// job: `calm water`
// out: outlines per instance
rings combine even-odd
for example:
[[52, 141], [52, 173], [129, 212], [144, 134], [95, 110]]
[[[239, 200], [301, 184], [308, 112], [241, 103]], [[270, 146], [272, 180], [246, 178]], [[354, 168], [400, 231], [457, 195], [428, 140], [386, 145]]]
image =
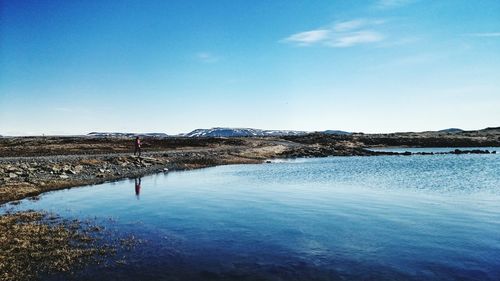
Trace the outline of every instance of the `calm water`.
[[[71, 278], [78, 280], [500, 280], [500, 155], [464, 155], [345, 157], [299, 160], [257, 165], [235, 165], [143, 177], [139, 189], [132, 180], [48, 193], [37, 202], [25, 201], [16, 208], [54, 211], [68, 218], [95, 218], [120, 233], [132, 234], [147, 241], [125, 255], [126, 264], [108, 268], [90, 267]], [[47, 280], [65, 280], [68, 276], [52, 276]]]

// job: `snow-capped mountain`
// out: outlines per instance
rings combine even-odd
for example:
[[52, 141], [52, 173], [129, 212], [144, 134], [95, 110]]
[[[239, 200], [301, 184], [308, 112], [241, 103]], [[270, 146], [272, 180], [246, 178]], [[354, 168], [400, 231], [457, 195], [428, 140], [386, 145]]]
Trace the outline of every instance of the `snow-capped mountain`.
[[309, 132], [302, 131], [280, 130], [265, 130], [249, 128], [228, 128], [217, 127], [209, 129], [197, 129], [189, 133], [185, 134], [185, 136], [190, 137], [238, 137], [261, 136], [274, 136], [297, 135], [301, 135], [306, 134]]
[[[276, 136], [276, 137], [283, 136], [291, 136], [304, 135], [312, 132], [305, 131], [283, 130], [266, 130], [250, 128], [237, 128], [217, 127], [207, 129], [197, 129], [185, 134], [180, 134], [176, 136], [189, 137], [249, 137], [256, 136], [254, 137]], [[88, 134], [88, 136], [99, 137], [133, 137], [137, 136], [150, 137], [168, 137], [169, 135], [162, 133], [133, 133], [111, 132], [92, 132]], [[316, 133], [334, 134], [339, 135], [352, 134], [348, 132], [335, 130], [327, 130]]]

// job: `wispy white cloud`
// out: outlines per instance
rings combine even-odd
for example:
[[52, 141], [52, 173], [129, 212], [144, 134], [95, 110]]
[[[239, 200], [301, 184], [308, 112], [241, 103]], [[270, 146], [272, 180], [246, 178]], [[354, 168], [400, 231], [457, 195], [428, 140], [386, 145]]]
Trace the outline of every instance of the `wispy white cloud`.
[[337, 22], [330, 26], [325, 28], [321, 28], [297, 33], [291, 35], [282, 40], [282, 41], [295, 44], [301, 46], [321, 45], [331, 47], [343, 48], [363, 44], [379, 42], [384, 39], [384, 35], [372, 29], [377, 25], [383, 24], [384, 20], [355, 19], [353, 20]]
[[346, 21], [340, 22], [336, 22], [338, 23], [334, 24], [333, 29], [337, 32], [344, 32], [349, 31], [354, 29], [359, 28], [365, 25], [366, 24], [366, 20], [364, 19], [357, 19], [353, 20]]
[[383, 40], [384, 36], [378, 32], [372, 31], [359, 31], [357, 32], [353, 32], [339, 36], [338, 38], [334, 38], [329, 42], [327, 42], [327, 45], [335, 47], [350, 47], [356, 45], [370, 43], [378, 42]]
[[479, 37], [500, 37], [500, 32], [488, 32], [486, 33], [475, 33], [465, 34], [466, 36]]
[[333, 30], [336, 32], [346, 32], [366, 27], [370, 27], [383, 24], [385, 23], [385, 20], [379, 19], [355, 19], [353, 20], [344, 21], [336, 22], [333, 26]]
[[298, 45], [308, 45], [316, 43], [324, 40], [328, 38], [330, 31], [326, 29], [316, 29], [318, 30], [313, 30], [302, 32], [297, 33], [290, 36], [284, 39], [284, 41], [300, 44]]
[[201, 62], [206, 63], [214, 63], [219, 61], [220, 59], [219, 57], [211, 53], [207, 52], [200, 52], [196, 54], [196, 59]]
[[376, 3], [376, 7], [384, 9], [395, 8], [405, 6], [413, 3], [417, 1], [415, 0], [378, 0]]

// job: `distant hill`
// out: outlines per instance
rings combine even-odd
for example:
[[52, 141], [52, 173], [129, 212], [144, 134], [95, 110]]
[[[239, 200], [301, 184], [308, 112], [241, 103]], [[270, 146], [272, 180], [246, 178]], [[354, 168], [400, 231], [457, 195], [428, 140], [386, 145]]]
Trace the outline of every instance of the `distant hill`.
[[297, 135], [303, 135], [309, 133], [304, 131], [277, 130], [265, 130], [249, 128], [230, 128], [214, 127], [216, 128], [204, 129], [197, 129], [191, 132], [183, 135], [189, 137], [239, 137], [262, 136], [274, 136]]
[[339, 135], [351, 135], [352, 133], [350, 132], [338, 130], [327, 130], [320, 132], [326, 134]]
[[459, 133], [464, 132], [464, 130], [457, 128], [450, 128], [446, 129], [440, 130], [437, 132], [446, 133]]
[[137, 136], [154, 137], [167, 137], [168, 135], [164, 133], [129, 133], [111, 132], [92, 132], [88, 134], [88, 136], [105, 137], [133, 137]]
[[500, 132], [500, 127], [488, 127], [486, 128], [478, 131], [483, 132]]

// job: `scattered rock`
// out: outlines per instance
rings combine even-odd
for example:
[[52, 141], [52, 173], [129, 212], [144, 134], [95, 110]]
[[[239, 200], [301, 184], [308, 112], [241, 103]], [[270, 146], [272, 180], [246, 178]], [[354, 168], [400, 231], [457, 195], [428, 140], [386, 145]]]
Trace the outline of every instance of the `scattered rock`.
[[81, 173], [79, 172], [83, 171], [83, 166], [81, 165], [76, 165], [73, 169], [76, 173]]
[[478, 149], [466, 150], [455, 149], [455, 150], [448, 152], [451, 154], [488, 154], [491, 152], [488, 150], [482, 150]]

